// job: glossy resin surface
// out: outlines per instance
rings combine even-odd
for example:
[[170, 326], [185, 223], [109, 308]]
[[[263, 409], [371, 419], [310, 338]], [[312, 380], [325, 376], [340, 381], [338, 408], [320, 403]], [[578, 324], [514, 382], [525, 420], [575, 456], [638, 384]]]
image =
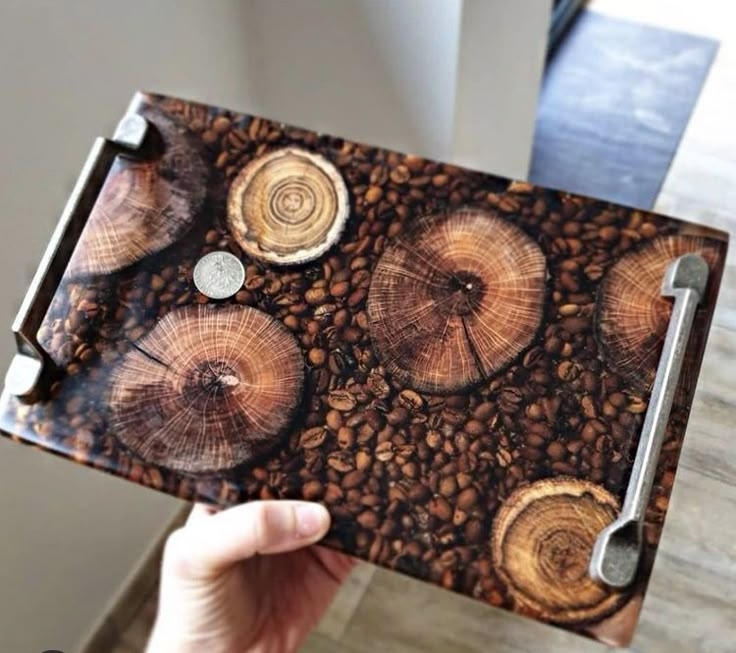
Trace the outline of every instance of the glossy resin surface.
[[[120, 156], [113, 165], [37, 336], [55, 367], [44, 372], [44, 391], [26, 402], [3, 394], [0, 426], [9, 436], [182, 498], [226, 505], [253, 499], [300, 498], [325, 503], [334, 518], [327, 545], [484, 601], [611, 642], [625, 644], [633, 632], [664, 520], [726, 253], [726, 235], [669, 218], [355, 143], [238, 113], [154, 95], [139, 95], [131, 107], [152, 125], [144, 158]], [[646, 517], [644, 554], [635, 585], [622, 592], [592, 582], [587, 565], [597, 533], [615, 518], [623, 500], [672, 305], [658, 293], [666, 265], [687, 251], [703, 254], [711, 270], [706, 298], [696, 318]], [[203, 255], [220, 250], [234, 254], [245, 267], [245, 282], [230, 299], [212, 300], [195, 288], [192, 270]]]

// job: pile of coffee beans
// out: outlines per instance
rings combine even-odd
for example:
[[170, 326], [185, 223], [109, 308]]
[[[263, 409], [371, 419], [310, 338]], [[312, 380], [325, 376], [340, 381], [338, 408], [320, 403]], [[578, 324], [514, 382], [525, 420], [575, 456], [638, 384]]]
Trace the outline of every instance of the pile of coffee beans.
[[[675, 232], [677, 224], [651, 214], [505, 180], [264, 120], [169, 100], [162, 105], [193, 132], [215, 171], [201, 220], [184, 240], [120, 273], [106, 277], [64, 281], [39, 336], [64, 372], [51, 389], [54, 401], [15, 406], [13, 431], [85, 462], [184, 498], [230, 503], [249, 499], [302, 498], [326, 503], [335, 520], [328, 544], [388, 567], [401, 570], [498, 605], [511, 603], [491, 566], [490, 533], [493, 517], [504, 499], [519, 485], [552, 475], [589, 479], [623, 498], [648, 398], [635, 392], [603, 361], [595, 332], [596, 292], [608, 268], [625, 253], [658, 235]], [[302, 415], [279, 449], [254, 466], [211, 477], [188, 477], [145, 464], [123, 448], [107, 429], [106, 378], [119, 359], [167, 313], [187, 304], [212, 302], [195, 290], [191, 274], [199, 256], [222, 249], [239, 256], [246, 266], [246, 283], [231, 301], [264, 310], [283, 322], [301, 344], [308, 375]], [[418, 216], [467, 206], [493, 211], [517, 225], [539, 243], [547, 258], [549, 278], [543, 323], [533, 344], [507, 368], [475, 388], [450, 396], [428, 395], [403, 386], [386, 374], [373, 349], [365, 306], [373, 270], [384, 248]], [[225, 228], [225, 205], [229, 183], [252, 158], [290, 144], [318, 152], [337, 165], [350, 191], [352, 213], [340, 244], [315, 263], [291, 268], [274, 267], [246, 257]], [[679, 405], [674, 409], [647, 519], [647, 553], [656, 546], [673, 479], [688, 410]]]

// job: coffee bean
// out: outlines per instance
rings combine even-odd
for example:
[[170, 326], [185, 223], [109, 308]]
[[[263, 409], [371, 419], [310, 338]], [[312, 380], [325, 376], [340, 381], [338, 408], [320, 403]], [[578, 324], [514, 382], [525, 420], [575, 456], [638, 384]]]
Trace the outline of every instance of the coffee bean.
[[557, 375], [562, 381], [569, 382], [575, 380], [578, 376], [580, 372], [580, 366], [566, 359], [560, 363], [557, 368]]
[[352, 410], [357, 406], [357, 402], [354, 396], [349, 392], [345, 390], [334, 390], [329, 393], [327, 400], [330, 407], [338, 411], [347, 412]]
[[440, 432], [436, 430], [428, 430], [426, 437], [426, 444], [432, 449], [436, 449], [441, 446], [443, 440], [442, 436]]
[[304, 484], [302, 488], [302, 493], [305, 499], [311, 501], [317, 501], [324, 497], [324, 488], [321, 482], [317, 480], [311, 480]]
[[599, 231], [599, 237], [603, 240], [607, 242], [612, 242], [618, 239], [619, 235], [619, 230], [614, 226], [609, 225], [609, 226], [602, 227]]
[[343, 478], [342, 487], [347, 490], [361, 487], [365, 481], [366, 475], [364, 471], [359, 469], [356, 469], [345, 474]]
[[389, 384], [381, 373], [375, 370], [369, 374], [366, 385], [371, 393], [377, 398], [382, 399], [388, 397], [391, 390]]
[[584, 416], [588, 418], [596, 418], [598, 414], [598, 410], [596, 406], [595, 402], [591, 396], [587, 395], [581, 399], [581, 405], [582, 411]]
[[554, 441], [549, 444], [547, 448], [547, 453], [553, 461], [558, 461], [563, 459], [566, 453], [564, 445], [558, 441]]
[[367, 510], [362, 512], [357, 516], [356, 520], [361, 527], [372, 530], [378, 527], [380, 523], [377, 513], [372, 510]]
[[351, 344], [356, 344], [362, 339], [363, 333], [359, 328], [355, 327], [346, 327], [342, 332], [342, 339]]
[[308, 351], [308, 359], [310, 364], [316, 367], [320, 367], [326, 363], [327, 359], [327, 352], [323, 349], [313, 348]]
[[533, 433], [526, 434], [525, 441], [526, 445], [532, 448], [540, 448], [544, 446], [546, 442], [545, 438], [537, 434]]
[[457, 479], [453, 476], [446, 476], [441, 479], [439, 484], [439, 488], [438, 490], [441, 495], [448, 499], [455, 495], [458, 489], [457, 484]]
[[355, 433], [353, 429], [347, 426], [343, 426], [338, 429], [337, 434], [337, 439], [338, 445], [342, 448], [348, 448], [352, 447], [355, 442]]
[[361, 471], [367, 470], [371, 465], [373, 460], [371, 455], [367, 451], [361, 450], [355, 454], [355, 458], [356, 468]]
[[447, 522], [451, 520], [453, 513], [451, 506], [445, 498], [441, 496], [436, 496], [429, 500], [428, 509], [430, 514], [435, 517], [444, 522]]
[[333, 409], [327, 412], [325, 419], [327, 425], [331, 430], [336, 431], [343, 426], [344, 422], [342, 414], [340, 411]]
[[406, 422], [408, 418], [408, 412], [406, 408], [400, 405], [401, 406], [395, 406], [386, 416], [387, 421], [390, 425], [397, 426], [402, 424]]
[[618, 412], [616, 408], [609, 400], [603, 401], [602, 410], [603, 415], [609, 418], [615, 418]]
[[327, 463], [329, 467], [339, 472], [343, 473], [351, 471], [355, 468], [354, 456], [348, 451], [335, 451], [327, 456]]
[[343, 297], [348, 294], [350, 289], [350, 285], [348, 281], [339, 281], [330, 286], [330, 294], [334, 297], [339, 298]]
[[314, 449], [321, 446], [325, 440], [326, 436], [326, 430], [322, 427], [315, 427], [305, 430], [299, 440], [299, 445], [305, 449]]
[[469, 435], [478, 436], [486, 432], [486, 427], [484, 423], [480, 421], [475, 419], [471, 419], [465, 424], [464, 429]]
[[307, 290], [304, 296], [307, 303], [311, 305], [318, 305], [323, 303], [329, 298], [330, 294], [326, 288], [318, 287], [320, 288], [311, 288]]
[[389, 441], [379, 443], [375, 450], [375, 455], [376, 459], [382, 462], [387, 462], [393, 459], [395, 451], [394, 444]]
[[424, 401], [418, 393], [410, 389], [404, 389], [399, 394], [399, 401], [402, 407], [411, 412], [418, 412], [424, 407]]
[[495, 411], [494, 404], [491, 402], [483, 402], [477, 406], [473, 412], [473, 417], [480, 421], [486, 421], [493, 415]]
[[525, 446], [521, 448], [520, 453], [521, 457], [527, 460], [532, 461], [540, 461], [544, 457], [544, 453], [540, 450], [529, 446]]
[[[355, 290], [348, 296], [347, 303], [348, 306], [353, 309], [362, 304], [368, 295], [368, 291], [367, 287], [360, 287]], [[363, 281], [357, 281], [357, 285], [363, 284]], [[366, 279], [367, 282], [370, 279]]]
[[575, 475], [577, 471], [576, 468], [568, 463], [561, 461], [553, 462], [551, 466], [552, 469], [559, 474], [571, 475]]
[[647, 411], [647, 403], [642, 399], [638, 397], [631, 397], [625, 409], [630, 413], [637, 414], [641, 414]]
[[392, 182], [399, 185], [404, 184], [409, 181], [410, 175], [409, 168], [404, 165], [399, 165], [390, 172], [390, 178]]
[[477, 491], [473, 485], [462, 490], [458, 496], [456, 505], [459, 508], [466, 511], [470, 511], [475, 506], [478, 501], [479, 496]]

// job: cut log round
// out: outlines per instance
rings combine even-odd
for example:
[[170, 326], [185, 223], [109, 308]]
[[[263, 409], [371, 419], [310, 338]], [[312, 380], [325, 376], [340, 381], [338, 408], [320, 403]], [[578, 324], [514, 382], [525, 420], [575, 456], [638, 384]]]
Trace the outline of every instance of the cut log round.
[[[653, 382], [672, 310], [672, 299], [661, 295], [662, 280], [669, 264], [684, 253], [698, 253], [704, 257], [712, 271], [720, 258], [716, 243], [697, 236], [674, 235], [657, 238], [636, 251], [626, 255], [607, 272], [598, 294], [597, 329], [605, 360], [612, 369], [624, 377], [634, 390], [646, 392]], [[682, 376], [687, 384], [690, 373], [686, 366]]]
[[178, 471], [192, 473], [219, 472], [247, 462], [277, 444], [300, 404], [304, 378], [304, 363], [298, 343], [279, 321], [254, 308], [237, 306], [192, 306], [167, 314], [150, 334], [135, 345], [112, 375], [111, 411], [113, 431], [121, 442], [146, 461]]
[[141, 162], [121, 156], [116, 159], [104, 183], [99, 196], [90, 214], [81, 239], [69, 264], [68, 273], [75, 277], [115, 272], [167, 247], [185, 235], [193, 225], [204, 200], [206, 189], [207, 168], [196, 145], [186, 131], [162, 112], [149, 108], [141, 111], [160, 137], [161, 156], [152, 161]]
[[271, 152], [252, 161], [238, 174], [229, 191], [227, 210], [230, 229], [243, 250], [251, 256], [273, 263], [283, 265], [304, 263], [318, 258], [339, 240], [349, 214], [348, 192], [343, 179], [337, 169], [325, 157], [297, 148], [290, 147]]
[[401, 382], [419, 390], [436, 393], [455, 392], [484, 380], [510, 362], [531, 343], [540, 325], [545, 294], [546, 270], [545, 257], [537, 244], [518, 227], [490, 213], [467, 209], [445, 214], [429, 216], [418, 221], [413, 228], [386, 249], [374, 271], [367, 307], [372, 341], [379, 357], [388, 371]]
[[596, 537], [603, 528], [613, 521], [619, 510], [618, 502], [607, 490], [590, 482], [571, 478], [556, 478], [541, 480], [518, 489], [505, 501], [493, 522], [492, 551], [495, 570], [510, 594], [518, 604], [537, 613], [541, 618], [557, 623], [569, 624], [596, 621], [612, 613], [622, 604], [626, 596], [594, 582], [588, 574], [588, 566]]

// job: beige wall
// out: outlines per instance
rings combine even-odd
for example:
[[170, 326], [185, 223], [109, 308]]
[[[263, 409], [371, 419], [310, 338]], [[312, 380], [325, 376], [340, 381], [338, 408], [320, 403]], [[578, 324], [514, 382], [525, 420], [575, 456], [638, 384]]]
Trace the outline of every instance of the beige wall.
[[[175, 2], [70, 2], [11, 0], [0, 5], [0, 86], [2, 90], [0, 145], [0, 367], [6, 368], [13, 346], [8, 327], [95, 135], [110, 134], [135, 89], [145, 87], [214, 99], [229, 104], [246, 105], [246, 85], [239, 61], [241, 10], [231, 3]], [[177, 501], [1, 439], [0, 444], [0, 652], [37, 652], [52, 648], [73, 652], [130, 570], [177, 507]], [[204, 37], [209, 41], [206, 50], [198, 47]], [[180, 8], [172, 19], [174, 3]]]
[[[0, 368], [5, 369], [12, 351], [9, 325], [94, 137], [110, 133], [136, 88], [155, 90], [266, 114], [351, 137], [450, 158], [452, 141], [433, 132], [451, 134], [455, 106], [445, 98], [455, 94], [461, 0], [316, 0], [183, 0], [67, 1], [6, 0], [0, 4], [0, 224]], [[75, 650], [118, 587], [179, 504], [174, 500], [1, 439], [0, 444], [0, 651]], [[512, 174], [526, 174], [549, 0], [534, 0], [535, 15], [524, 17], [533, 63], [523, 67], [526, 79], [514, 78], [518, 106], [526, 107], [520, 119], [507, 121], [489, 159], [482, 143], [475, 151], [477, 165]], [[493, 57], [487, 45], [482, 53], [491, 69], [498, 61], [510, 77], [515, 73], [509, 62], [525, 49], [517, 40], [512, 57]], [[512, 0], [486, 3], [511, 6]]]

